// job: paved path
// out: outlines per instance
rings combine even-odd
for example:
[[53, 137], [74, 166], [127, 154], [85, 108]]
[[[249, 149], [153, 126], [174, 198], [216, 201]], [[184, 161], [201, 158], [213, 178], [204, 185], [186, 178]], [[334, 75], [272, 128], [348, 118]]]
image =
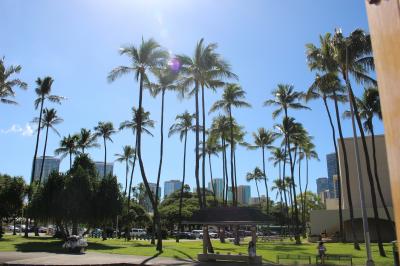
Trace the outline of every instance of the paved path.
[[0, 252], [0, 264], [11, 265], [48, 265], [46, 266], [55, 265], [172, 265], [191, 265], [195, 262], [188, 260], [181, 260], [163, 257], [153, 257], [135, 256], [127, 255], [107, 254], [90, 252], [85, 254], [63, 254], [39, 252]]

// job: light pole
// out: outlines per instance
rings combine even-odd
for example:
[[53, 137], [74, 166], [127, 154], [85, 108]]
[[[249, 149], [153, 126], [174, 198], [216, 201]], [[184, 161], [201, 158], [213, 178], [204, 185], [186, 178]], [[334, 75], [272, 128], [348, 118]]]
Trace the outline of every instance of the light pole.
[[370, 243], [370, 235], [369, 231], [368, 218], [365, 203], [365, 195], [363, 181], [361, 173], [361, 166], [359, 150], [357, 135], [354, 116], [354, 109], [352, 100], [354, 96], [352, 93], [349, 82], [348, 73], [348, 45], [346, 39], [346, 83], [350, 105], [351, 118], [352, 122], [353, 138], [356, 160], [357, 170], [357, 176], [360, 194], [360, 200], [362, 215], [363, 227], [365, 243], [367, 255], [367, 259], [366, 264], [368, 266], [374, 266], [375, 264], [372, 258]]

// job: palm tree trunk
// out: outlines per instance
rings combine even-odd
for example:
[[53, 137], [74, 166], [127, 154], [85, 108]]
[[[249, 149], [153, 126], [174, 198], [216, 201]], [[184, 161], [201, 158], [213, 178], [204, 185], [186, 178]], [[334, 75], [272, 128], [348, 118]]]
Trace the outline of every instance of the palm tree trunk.
[[305, 216], [307, 211], [307, 193], [309, 178], [308, 160], [307, 155], [306, 157], [306, 181], [304, 193], [303, 211], [303, 215], [302, 219], [303, 223], [303, 227], [306, 228], [306, 220]]
[[224, 140], [221, 134], [221, 138], [222, 150], [221, 148], [222, 168], [222, 200], [224, 206], [225, 204], [225, 184], [225, 164], [224, 147]]
[[204, 207], [203, 206], [200, 186], [199, 173], [199, 159], [200, 161], [199, 152], [199, 129], [200, 131], [199, 124], [199, 85], [197, 81], [196, 80], [195, 87], [195, 117], [196, 115], [195, 124], [195, 160], [195, 175], [196, 183], [197, 189], [196, 187], [198, 197], [199, 205], [200, 208]]
[[[182, 224], [181, 226], [182, 218], [182, 212], [183, 196], [185, 180], [186, 164], [186, 154], [187, 136], [187, 129], [185, 132], [184, 148], [183, 163], [182, 182], [180, 194], [179, 205], [179, 219], [178, 232], [182, 231], [181, 230]], [[176, 242], [179, 242], [179, 232], [176, 237]]]
[[125, 186], [124, 197], [126, 197], [128, 184], [128, 180], [129, 164], [129, 159], [128, 157], [125, 161], [126, 163], [126, 167], [125, 171], [126, 169], [125, 178]]
[[133, 176], [136, 162], [137, 154], [136, 150], [137, 144], [137, 135], [135, 138], [135, 151], [133, 163], [131, 173], [129, 185], [128, 198], [128, 204], [127, 202], [128, 209], [129, 211], [130, 203], [132, 187]]
[[[289, 207], [288, 203], [286, 187], [287, 187], [285, 177], [286, 167], [287, 149], [286, 141], [285, 140], [284, 154], [285, 158], [283, 162], [282, 175], [282, 186], [286, 189], [282, 192], [284, 192], [285, 206], [286, 204], [285, 213], [286, 215], [285, 220], [289, 221]], [[290, 231], [290, 225], [288, 222], [288, 231]]]
[[336, 163], [337, 173], [338, 183], [337, 190], [338, 188], [339, 214], [339, 226], [341, 241], [345, 243], [345, 236], [343, 227], [343, 223], [342, 202], [341, 183], [340, 170], [339, 165], [338, 150], [336, 142], [336, 135], [335, 130], [330, 111], [328, 106], [326, 97], [324, 95], [323, 97], [323, 101], [326, 111], [328, 115], [329, 121], [331, 127], [332, 133], [332, 138], [334, 146], [335, 151]]
[[292, 156], [290, 150], [290, 146], [289, 135], [287, 138], [287, 142], [289, 154], [289, 159], [291, 167], [291, 178], [292, 184], [291, 184], [293, 192], [294, 212], [296, 229], [295, 227], [295, 236], [296, 244], [301, 244], [301, 242], [299, 232], [299, 219], [298, 206], [296, 196], [296, 190], [295, 185], [294, 174], [292, 164], [293, 166]]
[[[301, 178], [301, 159], [299, 154], [298, 169], [298, 179], [299, 183], [300, 197], [300, 203], [302, 214], [302, 218], [304, 213], [304, 207], [303, 209], [304, 203], [304, 197], [302, 189]], [[302, 229], [303, 237], [305, 234], [305, 229], [303, 221], [302, 222]]]
[[231, 108], [229, 107], [230, 128], [230, 139], [231, 143], [230, 148], [230, 160], [231, 174], [232, 192], [232, 198], [233, 206], [237, 206], [236, 194], [234, 180], [234, 173], [233, 160], [234, 144], [233, 146], [234, 141], [233, 136], [233, 124]]
[[[264, 180], [266, 192], [266, 197], [267, 205], [266, 212], [268, 216], [269, 214], [269, 204], [270, 206], [269, 200], [269, 196], [268, 185], [266, 173], [265, 164], [265, 148], [263, 145], [262, 149], [262, 153], [263, 167]], [[261, 205], [261, 200], [260, 203]]]
[[106, 139], [107, 138], [103, 137], [104, 147], [104, 152], [105, 150], [104, 157], [104, 171], [103, 169], [104, 174], [103, 178], [106, 178], [106, 166], [107, 156], [106, 158], [107, 154], [106, 141]]
[[225, 172], [225, 179], [226, 191], [225, 195], [226, 199], [226, 205], [228, 204], [228, 200], [229, 184], [228, 173], [227, 164], [227, 160], [226, 145], [226, 141], [224, 138], [224, 158], [225, 162], [224, 166]]
[[213, 176], [211, 162], [211, 156], [212, 155], [208, 154], [209, 164], [210, 175], [211, 185], [213, 193], [213, 197], [214, 197], [215, 204], [217, 204], [216, 191], [215, 186], [213, 180]]
[[344, 140], [341, 124], [340, 115], [336, 93], [337, 92], [333, 91], [334, 101], [335, 110], [338, 130], [339, 133], [339, 137], [342, 149], [343, 156], [344, 160], [345, 176], [345, 180], [348, 200], [349, 208], [350, 220], [352, 235], [353, 237], [354, 247], [356, 250], [360, 250], [360, 246], [358, 242], [357, 237], [355, 230], [354, 215], [354, 211], [350, 183], [349, 170], [347, 153], [347, 149], [345, 145]]
[[69, 150], [69, 157], [70, 171], [72, 167], [72, 150]]
[[376, 227], [379, 252], [381, 256], [385, 257], [386, 255], [385, 251], [383, 247], [380, 227], [379, 222], [379, 216], [377, 208], [377, 202], [374, 181], [371, 170], [370, 159], [368, 149], [365, 138], [365, 136], [360, 118], [356, 101], [349, 81], [347, 81], [350, 98], [352, 102], [355, 116], [357, 124], [359, 129], [363, 147], [367, 169], [367, 173], [370, 185], [372, 203], [373, 205], [374, 219], [375, 227]]
[[46, 153], [47, 144], [48, 136], [48, 132], [49, 128], [47, 125], [46, 130], [45, 143], [43, 152], [42, 161], [40, 172], [39, 179], [39, 183], [38, 185], [40, 186], [42, 179], [43, 172], [44, 166], [45, 157]]
[[204, 88], [204, 84], [201, 85], [202, 93], [202, 144], [203, 142], [202, 149], [202, 155], [203, 153], [202, 160], [202, 197], [203, 207], [206, 207], [206, 203], [205, 184], [205, 146], [206, 140], [205, 136], [206, 126], [205, 118], [206, 120], [205, 111], [205, 105]]
[[[142, 115], [143, 109], [142, 105], [143, 99], [143, 81], [144, 71], [141, 71], [140, 76], [139, 100], [138, 112], [137, 131], [137, 143], [138, 145], [137, 150], [139, 162], [140, 169], [144, 185], [145, 185], [146, 190], [148, 197], [150, 200], [154, 212], [158, 211], [155, 209], [157, 206], [156, 204], [147, 179], [141, 154], [141, 133]], [[161, 252], [162, 250], [162, 238], [160, 230], [160, 226], [158, 226], [158, 238], [156, 250]]]
[[392, 227], [393, 235], [395, 234], [395, 229], [394, 224], [392, 220], [386, 203], [384, 197], [381, 187], [379, 178], [378, 174], [377, 165], [376, 150], [375, 137], [374, 130], [372, 124], [372, 120], [371, 122], [371, 126], [370, 130], [371, 132], [372, 146], [373, 156], [374, 172], [375, 180], [377, 184], [377, 188], [380, 199], [384, 208], [384, 210], [388, 220], [390, 223]]
[[[159, 197], [158, 193], [160, 180], [162, 167], [163, 155], [163, 141], [164, 137], [163, 133], [164, 123], [164, 106], [165, 92], [165, 88], [163, 88], [162, 91], [161, 115], [160, 136], [160, 154], [158, 172], [157, 177], [156, 188], [155, 197], [155, 201], [154, 214], [153, 225], [154, 229], [156, 224], [155, 225], [156, 220], [161, 219], [157, 216], [159, 215], [158, 210]], [[162, 225], [158, 224], [158, 228]]]
[[258, 196], [260, 207], [261, 208], [262, 207], [260, 193], [259, 192], [258, 183], [256, 179], [254, 179], [256, 186]]

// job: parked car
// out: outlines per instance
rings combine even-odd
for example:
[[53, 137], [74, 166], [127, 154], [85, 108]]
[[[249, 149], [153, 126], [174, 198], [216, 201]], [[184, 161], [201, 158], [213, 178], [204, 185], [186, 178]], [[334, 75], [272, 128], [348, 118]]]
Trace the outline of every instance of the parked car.
[[47, 233], [47, 228], [45, 227], [39, 227], [38, 231], [40, 232], [38, 233]]
[[131, 237], [142, 237], [146, 235], [147, 233], [145, 229], [141, 229], [133, 228], [130, 233]]
[[94, 228], [96, 229], [93, 229], [90, 235], [92, 236], [90, 237], [100, 238], [102, 235], [102, 230], [98, 228]]
[[202, 238], [203, 232], [203, 230], [193, 230], [190, 232], [194, 235], [195, 235], [196, 238]]
[[180, 239], [195, 239], [197, 238], [196, 235], [192, 234], [194, 233], [186, 232], [179, 232], [178, 234]]

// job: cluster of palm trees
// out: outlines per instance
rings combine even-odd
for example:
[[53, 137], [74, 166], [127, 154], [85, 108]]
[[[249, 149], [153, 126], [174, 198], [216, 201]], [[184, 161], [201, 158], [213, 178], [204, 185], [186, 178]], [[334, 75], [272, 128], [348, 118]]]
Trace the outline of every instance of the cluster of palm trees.
[[[131, 64], [116, 67], [108, 74], [108, 81], [112, 82], [125, 75], [132, 75], [139, 85], [137, 107], [132, 107], [132, 118], [120, 124], [119, 130], [130, 129], [133, 134], [133, 145], [124, 145], [122, 154], [115, 154], [117, 161], [125, 164], [125, 181], [124, 196], [128, 196], [128, 208], [131, 196], [133, 175], [137, 161], [145, 190], [154, 211], [154, 223], [157, 233], [157, 250], [162, 251], [161, 227], [158, 207], [160, 200], [159, 189], [163, 163], [165, 96], [166, 92], [176, 92], [180, 98], [194, 97], [194, 114], [187, 111], [176, 116], [176, 121], [169, 129], [169, 137], [178, 133], [183, 144], [182, 186], [179, 211], [181, 215], [184, 186], [186, 179], [186, 160], [188, 133], [195, 132], [195, 178], [199, 208], [206, 208], [206, 165], [207, 159], [214, 198], [217, 202], [213, 179], [212, 156], [220, 156], [222, 163], [223, 190], [222, 205], [238, 206], [237, 190], [236, 151], [238, 146], [261, 150], [262, 167], [257, 166], [245, 176], [247, 180], [255, 182], [259, 199], [261, 205], [258, 183], [263, 181], [266, 192], [266, 213], [270, 214], [271, 202], [269, 192], [276, 189], [282, 214], [289, 222], [297, 243], [301, 243], [300, 235], [306, 231], [307, 193], [309, 183], [308, 166], [310, 160], [318, 159], [313, 140], [302, 124], [293, 117], [291, 110], [311, 110], [304, 104], [310, 100], [321, 99], [327, 114], [336, 156], [338, 157], [337, 132], [344, 158], [344, 173], [337, 172], [340, 191], [343, 174], [346, 192], [339, 191], [340, 235], [344, 241], [342, 206], [342, 194], [347, 193], [355, 249], [359, 247], [354, 228], [354, 211], [350, 186], [348, 156], [344, 142], [339, 104], [350, 103], [351, 112], [344, 112], [344, 117], [350, 117], [353, 112], [360, 134], [365, 156], [380, 250], [380, 254], [384, 256], [378, 220], [376, 187], [387, 217], [391, 221], [390, 215], [384, 200], [377, 171], [377, 164], [373, 118], [381, 118], [379, 96], [375, 80], [369, 75], [374, 68], [370, 38], [364, 31], [357, 29], [346, 37], [338, 30], [333, 34], [328, 33], [320, 37], [320, 45], [306, 44], [308, 65], [311, 71], [316, 71], [315, 80], [305, 92], [296, 91], [292, 85], [280, 84], [272, 91], [272, 96], [263, 105], [276, 107], [271, 116], [278, 121], [272, 129], [259, 128], [253, 135], [253, 143], [246, 143], [244, 127], [238, 124], [234, 117], [235, 108], [251, 108], [245, 97], [246, 93], [240, 85], [235, 83], [238, 79], [227, 62], [217, 51], [217, 43], [206, 44], [202, 39], [197, 43], [192, 56], [180, 55], [171, 56], [154, 39], [142, 40], [139, 46], [130, 45], [120, 48], [120, 54], [128, 57]], [[151, 130], [155, 123], [145, 109], [143, 93], [146, 88], [154, 98], [161, 94], [160, 141], [159, 159], [155, 194], [150, 188], [142, 155], [142, 133], [152, 136]], [[55, 153], [64, 157], [69, 156], [70, 169], [72, 165], [72, 156], [82, 153], [93, 147], [98, 147], [97, 139], [102, 138], [104, 149], [104, 176], [106, 175], [107, 143], [117, 131], [111, 122], [99, 122], [93, 131], [81, 128], [80, 133], [64, 137]], [[56, 131], [55, 126], [62, 121], [55, 109], [45, 108], [46, 102], [61, 103], [63, 97], [51, 95], [52, 77], [37, 80], [35, 108], [40, 109], [39, 117], [34, 120], [38, 125], [34, 158], [37, 156], [41, 130], [45, 130], [44, 158], [46, 153], [49, 129]], [[20, 73], [21, 66], [5, 67], [4, 58], [0, 62], [0, 96], [3, 103], [16, 103], [10, 99], [15, 95], [13, 87], [26, 88], [27, 84], [10, 76]], [[211, 105], [210, 111], [205, 109], [206, 104], [205, 89], [215, 90], [223, 87], [222, 97]], [[273, 180], [274, 186], [268, 188], [267, 165], [267, 151], [271, 154], [269, 161], [279, 169], [279, 176]], [[352, 80], [368, 86], [359, 100], [355, 97], [351, 84]], [[373, 143], [373, 163], [370, 162], [365, 136], [366, 132], [371, 134]], [[206, 127], [206, 114], [222, 111], [210, 122], [210, 128]], [[304, 161], [306, 166], [306, 184], [301, 183], [301, 166]], [[33, 160], [31, 183], [36, 167], [37, 161]], [[39, 182], [40, 186], [43, 169], [42, 161]], [[334, 115], [330, 110], [333, 103]]]
[[[383, 196], [377, 171], [377, 163], [375, 141], [372, 121], [375, 116], [381, 119], [381, 115], [378, 91], [376, 87], [376, 82], [370, 74], [374, 69], [374, 63], [371, 46], [370, 35], [359, 29], [352, 32], [346, 37], [338, 28], [333, 34], [327, 33], [320, 37], [319, 47], [313, 44], [307, 44], [307, 57], [310, 70], [317, 71], [315, 80], [308, 90], [306, 98], [309, 100], [318, 98], [322, 99], [329, 119], [335, 150], [337, 157], [336, 130], [339, 134], [340, 143], [344, 159], [344, 173], [338, 172], [339, 190], [343, 173], [345, 178], [346, 192], [339, 191], [339, 202], [340, 234], [344, 242], [342, 206], [342, 194], [347, 193], [351, 225], [355, 248], [359, 249], [357, 237], [355, 233], [354, 208], [352, 201], [352, 192], [350, 188], [350, 182], [348, 156], [344, 142], [338, 103], [343, 102], [349, 102], [350, 111], [345, 112], [346, 118], [353, 115], [361, 138], [362, 147], [365, 158], [367, 174], [370, 187], [370, 192], [373, 206], [374, 220], [377, 236], [380, 255], [385, 256], [382, 242], [377, 205], [376, 188], [385, 211], [388, 221], [392, 221]], [[352, 78], [357, 82], [366, 86], [361, 98], [357, 99], [352, 88]], [[365, 133], [370, 133], [372, 137], [373, 155], [373, 168], [371, 164]], [[328, 103], [331, 99], [333, 101], [336, 118], [336, 127], [335, 127]]]

